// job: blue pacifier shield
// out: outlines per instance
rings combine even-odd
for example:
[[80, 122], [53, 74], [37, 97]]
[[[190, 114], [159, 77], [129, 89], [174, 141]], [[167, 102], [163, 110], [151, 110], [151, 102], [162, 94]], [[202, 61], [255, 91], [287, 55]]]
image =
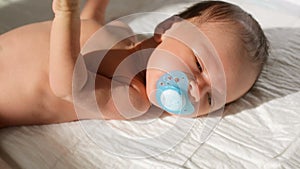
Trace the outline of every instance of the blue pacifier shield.
[[192, 104], [189, 99], [188, 93], [189, 81], [185, 73], [184, 73], [180, 71], [172, 71], [161, 76], [157, 83], [156, 87], [157, 89], [156, 95], [156, 99], [161, 108], [165, 110], [170, 113], [177, 114], [192, 114], [195, 110], [193, 105]]

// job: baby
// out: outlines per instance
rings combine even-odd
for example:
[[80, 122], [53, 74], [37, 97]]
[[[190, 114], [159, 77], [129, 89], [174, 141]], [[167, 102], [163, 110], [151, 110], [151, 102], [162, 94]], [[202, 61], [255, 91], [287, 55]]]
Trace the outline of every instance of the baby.
[[[72, 96], [72, 80], [75, 64], [81, 49], [91, 35], [104, 25], [104, 12], [109, 0], [88, 0], [80, 14], [79, 10], [80, 0], [53, 0], [53, 11], [55, 15], [53, 21], [30, 24], [13, 30], [0, 36], [0, 119], [0, 127], [22, 125], [58, 123], [84, 119], [97, 118], [89, 115], [97, 112], [87, 112], [86, 116], [77, 117]], [[260, 26], [251, 16], [235, 5], [219, 1], [205, 1], [194, 5], [176, 16], [182, 18], [196, 25], [206, 36], [210, 40], [217, 52], [223, 65], [226, 79], [226, 103], [232, 102], [244, 95], [253, 85], [258, 77], [268, 54], [268, 42]], [[104, 119], [127, 119], [118, 112], [113, 101], [111, 91], [112, 76], [116, 68], [126, 57], [139, 50], [152, 48], [168, 51], [181, 60], [188, 66], [196, 79], [201, 95], [199, 95], [201, 102], [201, 108], [196, 116], [209, 113], [211, 101], [209, 80], [204, 75], [206, 70], [197, 60], [192, 50], [174, 38], [164, 37], [159, 33], [155, 33], [153, 37], [135, 44], [128, 39], [121, 41], [106, 55], [98, 69], [95, 81], [95, 92], [98, 106]], [[143, 113], [147, 112], [151, 104], [155, 104], [150, 97], [152, 91], [156, 90], [156, 85], [159, 77], [155, 71], [150, 69], [136, 75], [129, 86], [129, 98], [132, 105], [137, 111]], [[172, 28], [175, 20], [169, 19], [159, 24], [157, 30], [163, 33]], [[90, 76], [85, 67], [82, 73], [82, 88], [77, 88], [78, 92], [84, 88]], [[117, 87], [121, 87], [126, 84], [117, 81]], [[106, 37], [114, 38], [115, 35], [107, 33]], [[151, 54], [149, 60], [153, 58], [155, 54]], [[121, 92], [120, 95], [127, 94]]]

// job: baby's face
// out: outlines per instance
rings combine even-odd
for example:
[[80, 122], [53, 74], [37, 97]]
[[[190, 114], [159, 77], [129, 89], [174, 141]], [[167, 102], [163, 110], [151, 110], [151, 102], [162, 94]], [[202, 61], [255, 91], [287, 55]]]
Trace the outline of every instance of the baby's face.
[[[239, 47], [241, 42], [239, 40], [234, 34], [224, 30], [222, 26], [210, 23], [201, 25], [200, 29], [204, 33], [214, 46], [218, 54], [223, 65], [225, 75], [227, 92], [226, 90], [226, 103], [232, 102], [240, 97], [249, 90], [255, 81], [257, 72], [256, 74], [251, 63], [243, 56], [246, 54], [243, 48]], [[205, 66], [197, 60], [194, 52], [188, 47], [178, 40], [168, 37], [164, 37], [156, 49], [156, 50], [169, 52], [174, 59], [175, 60], [180, 60], [186, 68], [187, 67], [197, 83], [197, 89], [189, 93], [194, 97], [191, 98], [199, 98], [199, 109], [196, 115], [203, 115], [209, 113], [211, 106], [210, 107], [211, 97], [211, 83]], [[158, 106], [155, 100], [154, 93], [157, 82], [162, 75], [166, 73], [166, 72], [156, 69], [148, 68], [146, 75], [146, 88], [149, 99], [154, 105]], [[149, 62], [154, 58], [158, 59], [157, 52], [153, 52], [150, 58]], [[172, 64], [171, 62], [165, 63], [162, 58], [163, 64]]]

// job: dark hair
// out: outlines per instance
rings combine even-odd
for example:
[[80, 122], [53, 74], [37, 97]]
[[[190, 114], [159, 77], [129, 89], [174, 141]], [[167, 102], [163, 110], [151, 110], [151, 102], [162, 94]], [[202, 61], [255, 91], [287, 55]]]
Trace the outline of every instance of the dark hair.
[[[239, 35], [243, 43], [243, 47], [247, 50], [248, 54], [250, 60], [257, 65], [258, 71], [261, 72], [263, 65], [266, 61], [269, 54], [268, 52], [269, 48], [269, 43], [262, 29], [257, 21], [249, 14], [239, 7], [235, 5], [228, 3], [220, 1], [203, 1], [190, 7], [177, 15], [175, 15], [185, 19], [197, 18], [198, 25], [199, 24], [210, 22], [216, 22], [229, 23], [232, 25], [236, 25], [236, 27], [239, 31]], [[259, 76], [259, 72], [257, 76]]]

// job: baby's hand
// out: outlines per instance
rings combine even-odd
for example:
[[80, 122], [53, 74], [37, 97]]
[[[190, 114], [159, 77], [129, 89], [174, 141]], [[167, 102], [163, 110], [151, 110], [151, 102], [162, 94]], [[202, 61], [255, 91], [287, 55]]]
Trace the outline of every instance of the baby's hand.
[[80, 2], [80, 0], [53, 0], [52, 7], [53, 11], [55, 14], [62, 13], [70, 13], [79, 12]]
[[144, 84], [135, 78], [131, 82], [130, 86], [127, 85], [128, 81], [123, 78], [115, 77], [114, 80], [101, 75], [97, 75], [96, 80], [95, 92], [98, 106], [105, 120], [106, 119], [127, 119], [127, 120], [139, 117], [146, 113], [150, 107], [150, 103], [147, 97]]
[[144, 84], [138, 80], [134, 78], [131, 83], [131, 87], [135, 90], [130, 90], [129, 92], [129, 96], [131, 104], [134, 108], [136, 110], [135, 113], [135, 117], [141, 116], [142, 115], [147, 112], [150, 107], [150, 101], [149, 101], [146, 93], [146, 89]]

